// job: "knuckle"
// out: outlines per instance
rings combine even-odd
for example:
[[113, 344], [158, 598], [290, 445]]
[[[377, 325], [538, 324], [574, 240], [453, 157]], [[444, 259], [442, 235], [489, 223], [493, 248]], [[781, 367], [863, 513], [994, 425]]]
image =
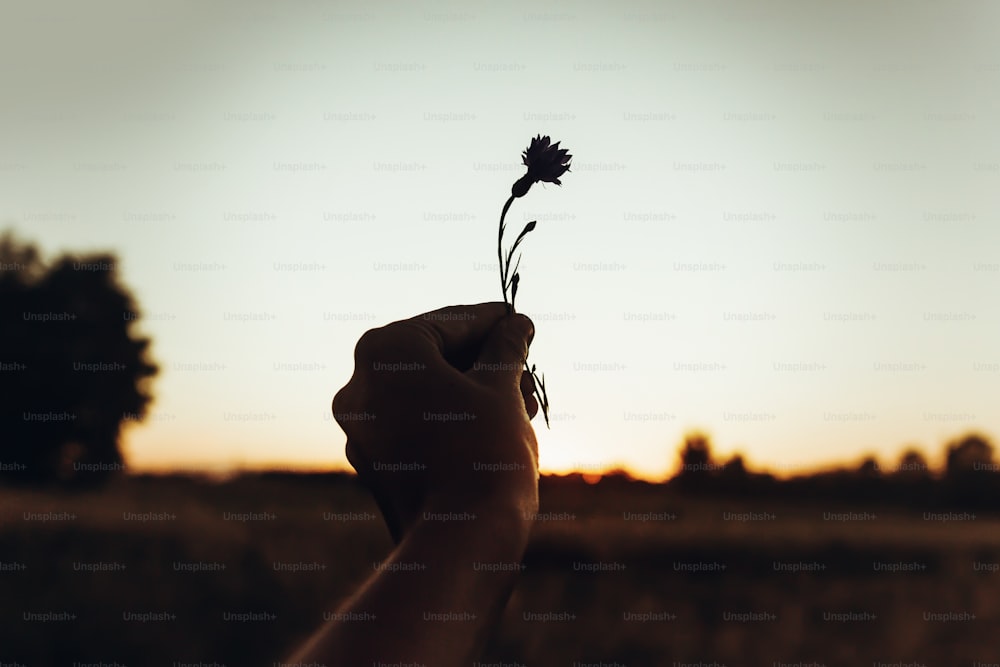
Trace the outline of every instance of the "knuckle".
[[345, 447], [345, 454], [348, 461], [359, 475], [366, 471], [366, 467], [364, 463], [364, 459], [354, 441], [349, 439]]
[[350, 417], [352, 412], [356, 410], [356, 403], [353, 399], [353, 393], [350, 383], [339, 390], [335, 395], [331, 404], [331, 408], [334, 419], [346, 434], [354, 422]]
[[340, 414], [342, 414], [344, 406], [346, 386], [336, 393], [331, 403], [331, 410], [335, 420], [340, 421]]
[[372, 329], [365, 332], [358, 340], [355, 347], [355, 357], [356, 363], [360, 364], [370, 357], [376, 347], [377, 329]]
[[355, 360], [356, 364], [361, 365], [377, 357], [380, 351], [384, 349], [386, 337], [386, 327], [378, 327], [367, 331], [360, 337], [355, 347]]

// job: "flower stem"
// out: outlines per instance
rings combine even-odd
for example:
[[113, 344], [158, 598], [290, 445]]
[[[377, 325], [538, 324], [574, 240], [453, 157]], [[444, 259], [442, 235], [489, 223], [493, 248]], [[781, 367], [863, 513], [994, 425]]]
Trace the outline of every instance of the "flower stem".
[[500, 274], [504, 303], [509, 305], [509, 312], [513, 313], [513, 302], [508, 304], [507, 293], [507, 276], [509, 264], [505, 266], [502, 249], [502, 241], [504, 230], [504, 223], [505, 217], [515, 198], [512, 194], [508, 199], [503, 207], [500, 219], [498, 239], [498, 262], [500, 269]]
[[[508, 277], [512, 251], [505, 260], [502, 249], [502, 240], [505, 227], [504, 223], [505, 217], [516, 196], [511, 195], [507, 200], [502, 210], [500, 218], [498, 238], [498, 261], [500, 269], [501, 285], [505, 304], [508, 304], [508, 314], [514, 313], [513, 293], [509, 303], [507, 297]], [[530, 373], [535, 383], [535, 389], [534, 394], [543, 413], [547, 428], [551, 428], [549, 421], [549, 404], [543, 378], [539, 378], [535, 372], [533, 366], [529, 366], [526, 358], [524, 362], [525, 371]]]

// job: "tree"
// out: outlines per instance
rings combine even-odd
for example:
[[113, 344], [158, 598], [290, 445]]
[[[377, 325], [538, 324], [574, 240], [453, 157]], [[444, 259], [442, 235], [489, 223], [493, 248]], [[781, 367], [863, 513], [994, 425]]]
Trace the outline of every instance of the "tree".
[[676, 478], [680, 488], [688, 490], [700, 489], [705, 490], [704, 484], [709, 480], [716, 467], [713, 461], [710, 442], [707, 436], [699, 432], [693, 432], [685, 435], [685, 442], [679, 453], [681, 468]]
[[877, 480], [881, 475], [880, 468], [877, 459], [871, 455], [866, 455], [856, 470], [855, 474], [858, 479], [863, 480]]
[[734, 454], [728, 460], [723, 463], [719, 472], [719, 481], [723, 491], [729, 493], [740, 495], [746, 495], [750, 489], [750, 479], [743, 456], [740, 454]]
[[993, 461], [994, 446], [983, 436], [973, 433], [965, 436], [959, 440], [949, 443], [946, 450], [946, 461], [945, 482], [948, 496], [952, 502], [967, 508], [995, 508], [1000, 502], [997, 483], [996, 465]]
[[977, 434], [970, 434], [955, 442], [949, 443], [946, 452], [946, 475], [950, 478], [959, 478], [964, 477], [973, 472], [990, 472], [994, 471], [993, 457], [994, 449], [992, 444], [983, 437]]
[[62, 255], [46, 268], [35, 245], [18, 243], [9, 232], [0, 239], [0, 411], [0, 474], [11, 480], [37, 483], [56, 480], [96, 481], [123, 467], [118, 438], [124, 421], [141, 421], [151, 401], [149, 382], [159, 369], [149, 358], [149, 339], [136, 336], [132, 331], [138, 311], [131, 293], [119, 282], [115, 255], [105, 253], [84, 257]]
[[907, 481], [911, 481], [924, 480], [930, 476], [929, 467], [925, 457], [920, 451], [915, 448], [908, 448], [901, 456], [894, 475], [896, 478]]

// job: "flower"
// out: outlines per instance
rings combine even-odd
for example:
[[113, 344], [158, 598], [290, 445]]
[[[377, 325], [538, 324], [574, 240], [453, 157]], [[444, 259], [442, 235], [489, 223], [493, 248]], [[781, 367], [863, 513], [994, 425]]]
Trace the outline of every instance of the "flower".
[[560, 141], [550, 145], [550, 137], [538, 135], [531, 140], [531, 144], [522, 154], [523, 163], [528, 169], [527, 173], [512, 185], [512, 197], [523, 197], [535, 182], [543, 181], [561, 185], [559, 178], [569, 170], [569, 162], [572, 158], [567, 149], [559, 149]]
[[[514, 303], [520, 281], [518, 270], [520, 255], [511, 269], [515, 251], [527, 235], [536, 228], [537, 221], [533, 220], [526, 224], [505, 256], [503, 250], [503, 239], [505, 228], [505, 217], [515, 198], [523, 197], [534, 183], [541, 181], [561, 185], [559, 178], [569, 170], [569, 163], [572, 158], [566, 149], [559, 149], [559, 141], [552, 145], [549, 137], [539, 135], [531, 140], [529, 147], [522, 153], [522, 160], [528, 172], [513, 184], [511, 195], [504, 204], [500, 216], [497, 247], [497, 254], [502, 292], [510, 313], [514, 313]], [[529, 369], [526, 358], [523, 365], [534, 381], [534, 391], [539, 407], [545, 416], [546, 426], [551, 428], [549, 421], [549, 404], [543, 373], [540, 378], [533, 363]], [[508, 288], [511, 294], [509, 302], [507, 298]]]

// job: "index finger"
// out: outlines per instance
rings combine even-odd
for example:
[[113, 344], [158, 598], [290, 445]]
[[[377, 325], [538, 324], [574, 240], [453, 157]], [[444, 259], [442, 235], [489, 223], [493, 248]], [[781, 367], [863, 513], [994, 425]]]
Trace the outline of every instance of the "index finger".
[[462, 370], [470, 367], [477, 357], [479, 349], [493, 327], [508, 314], [508, 305], [502, 302], [490, 302], [479, 304], [450, 306], [425, 313], [403, 321], [409, 323], [425, 337], [425, 342], [452, 365]]
[[435, 346], [443, 352], [465, 346], [471, 341], [482, 341], [489, 332], [508, 312], [509, 306], [502, 302], [489, 302], [480, 304], [448, 306], [413, 317], [409, 321], [419, 321], [428, 325], [433, 333]]

